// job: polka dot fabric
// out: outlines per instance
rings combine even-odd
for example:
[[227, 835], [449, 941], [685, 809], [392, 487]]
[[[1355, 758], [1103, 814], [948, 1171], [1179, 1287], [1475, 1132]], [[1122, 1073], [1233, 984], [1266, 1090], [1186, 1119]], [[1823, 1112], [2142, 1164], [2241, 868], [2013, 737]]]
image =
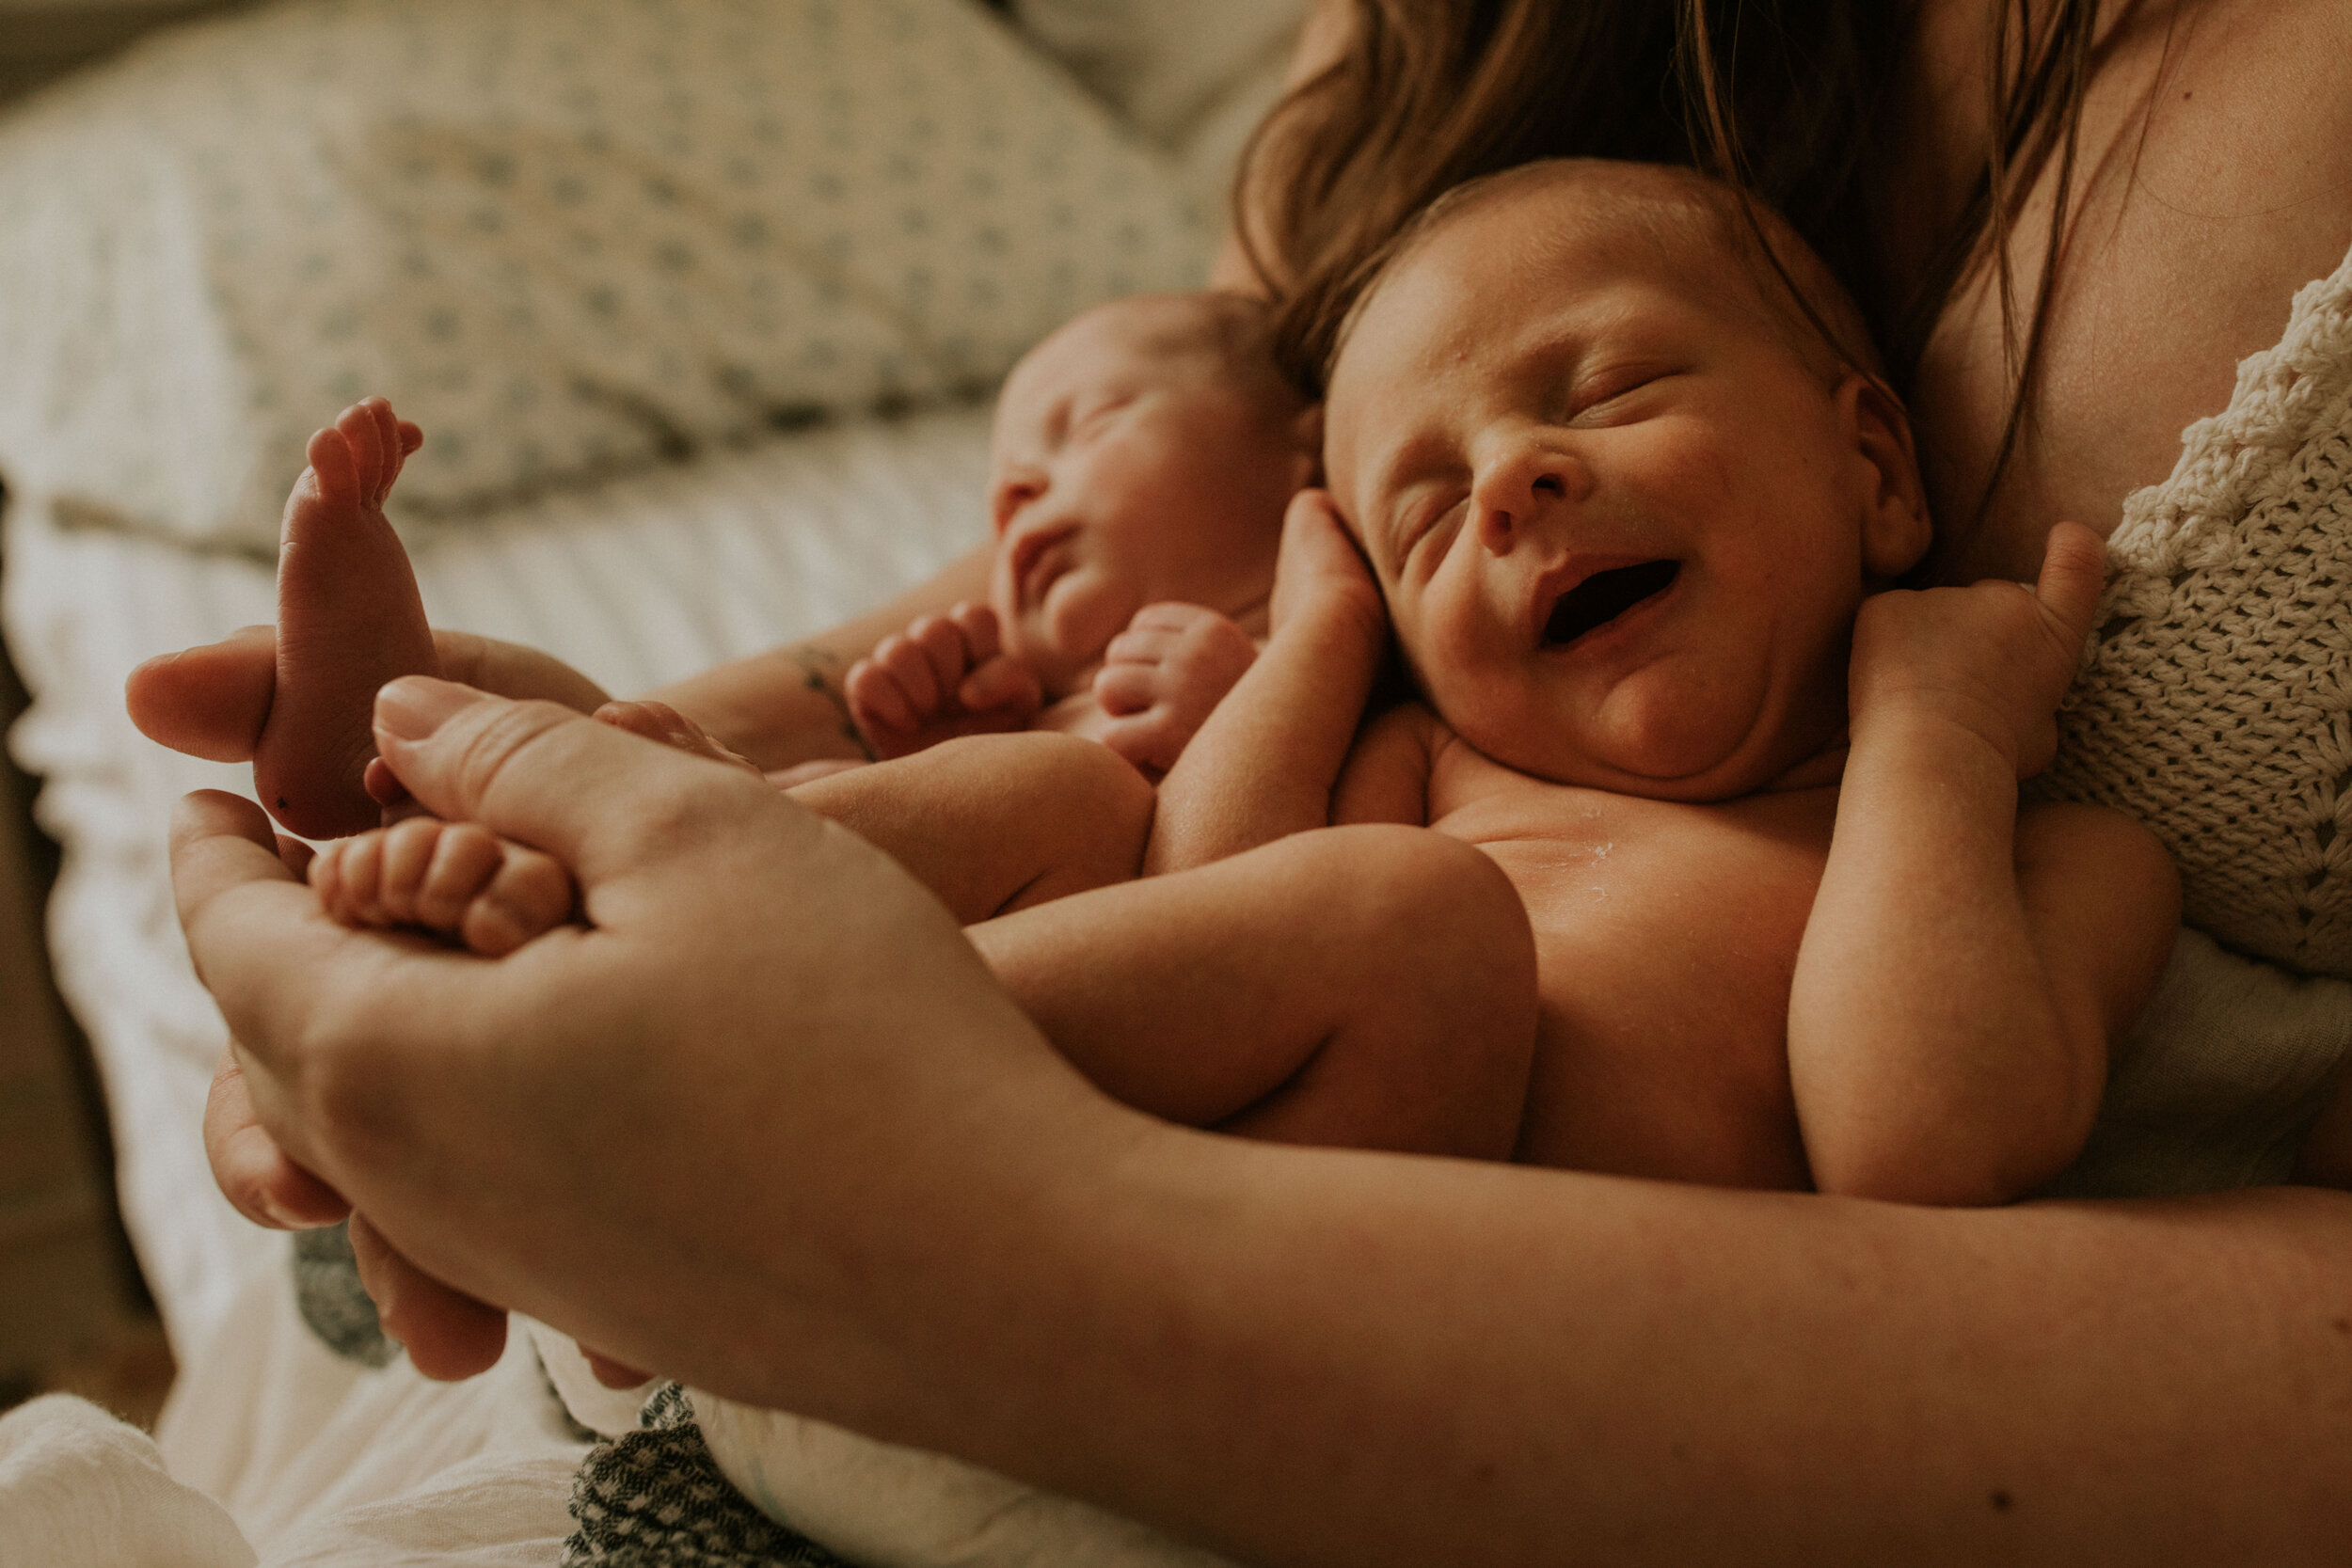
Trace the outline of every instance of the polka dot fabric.
[[266, 549], [308, 434], [358, 396], [382, 391], [430, 431], [400, 493], [412, 516], [460, 517], [545, 487], [657, 462], [819, 414], [936, 401], [986, 388], [1036, 339], [1086, 305], [1127, 293], [1198, 285], [1212, 240], [1174, 170], [973, 0], [311, 0], [182, 31], [33, 102], [0, 130], [0, 469], [61, 515]]

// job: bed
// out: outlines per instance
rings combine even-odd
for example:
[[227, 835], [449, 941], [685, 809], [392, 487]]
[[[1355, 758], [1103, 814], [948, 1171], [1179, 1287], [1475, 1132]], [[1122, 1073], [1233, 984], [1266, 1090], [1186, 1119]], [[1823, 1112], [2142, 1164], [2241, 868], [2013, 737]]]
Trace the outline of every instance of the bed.
[[[1166, 8], [1075, 0], [990, 8], [961, 0], [520, 0], [493, 9], [448, 0], [293, 0], [172, 30], [0, 116], [1, 474], [8, 486], [1, 623], [35, 701], [9, 745], [43, 784], [37, 813], [66, 853], [48, 924], [59, 985], [90, 1037], [109, 1103], [123, 1218], [184, 1372], [159, 1433], [171, 1475], [226, 1506], [235, 1537], [271, 1561], [554, 1561], [587, 1437], [553, 1404], [524, 1337], [497, 1374], [453, 1390], [327, 1354], [294, 1306], [287, 1240], [239, 1220], [208, 1180], [199, 1119], [223, 1025], [191, 973], [170, 908], [162, 837], [172, 801], [190, 787], [250, 788], [243, 771], [163, 752], [130, 728], [119, 694], [134, 663], [272, 617], [275, 516], [308, 431], [362, 392], [384, 390], [431, 432], [398, 515], [434, 622], [544, 646], [623, 693], [819, 628], [930, 571], [983, 535], [987, 392], [1026, 343], [1095, 299], [1196, 284], [1206, 269], [1232, 157], [1278, 85], [1298, 4], [1215, 4], [1176, 24]], [[180, 1522], [183, 1548], [216, 1524]]]
[[[640, 1436], [602, 1444], [551, 1391], [563, 1349], [519, 1334], [494, 1372], [458, 1386], [428, 1386], [399, 1358], [338, 1354], [297, 1280], [334, 1275], [335, 1260], [235, 1218], [208, 1179], [198, 1124], [223, 1026], [188, 968], [164, 876], [163, 824], [181, 792], [247, 780], [144, 742], [120, 711], [121, 680], [136, 660], [270, 618], [276, 514], [309, 431], [362, 393], [385, 390], [430, 431], [398, 515], [435, 621], [544, 646], [623, 693], [813, 630], [919, 578], [980, 536], [987, 392], [1025, 345], [1093, 299], [1196, 283], [1205, 268], [1233, 154], [1277, 87], [1297, 3], [1096, 0], [285, 0], [173, 32], [0, 117], [0, 475], [9, 487], [0, 626], [36, 699], [9, 745], [44, 782], [38, 813], [67, 853], [49, 924], [58, 982], [92, 1040], [109, 1101], [124, 1218], [184, 1372], [153, 1443], [85, 1412], [53, 1412], [59, 1454], [110, 1454], [115, 1493], [60, 1492], [69, 1534], [39, 1545], [15, 1516], [0, 1561], [326, 1564], [839, 1560], [734, 1499], [717, 1471], [679, 1460], [677, 1402], [646, 1404]], [[2281, 1179], [2352, 1035], [2352, 988], [2250, 963], [2187, 931], [2064, 1193], [2174, 1192]], [[812, 1530], [865, 1563], [1203, 1563], [1160, 1540], [1057, 1534], [1069, 1518], [981, 1487], [963, 1502], [1025, 1527], [984, 1541], [901, 1507], [897, 1537]], [[2202, 471], [2345, 428], [2352, 352], [2327, 382], [2289, 364], [2281, 347], [2244, 377], [2331, 391], [2285, 442], [2210, 420]], [[2352, 321], [2351, 264], [2299, 305], [2295, 333]], [[2192, 495], [2179, 484], [2141, 492], [2143, 517]], [[852, 1492], [887, 1467], [868, 1454], [839, 1471]], [[24, 1456], [0, 1429], [0, 1483]]]

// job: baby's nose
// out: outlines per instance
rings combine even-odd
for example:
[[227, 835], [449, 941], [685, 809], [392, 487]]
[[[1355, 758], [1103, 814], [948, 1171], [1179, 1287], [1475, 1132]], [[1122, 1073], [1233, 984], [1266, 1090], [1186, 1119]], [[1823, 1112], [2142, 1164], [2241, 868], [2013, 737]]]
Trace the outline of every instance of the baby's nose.
[[1023, 508], [1029, 505], [1045, 494], [1048, 487], [1048, 476], [1040, 468], [1022, 467], [1002, 473], [992, 487], [991, 498], [992, 521], [994, 531], [1001, 536]]
[[1509, 549], [1519, 532], [1552, 513], [1583, 500], [1593, 490], [1593, 474], [1580, 457], [1535, 439], [1522, 438], [1501, 444], [1478, 473], [1470, 497], [1481, 543], [1499, 553]]

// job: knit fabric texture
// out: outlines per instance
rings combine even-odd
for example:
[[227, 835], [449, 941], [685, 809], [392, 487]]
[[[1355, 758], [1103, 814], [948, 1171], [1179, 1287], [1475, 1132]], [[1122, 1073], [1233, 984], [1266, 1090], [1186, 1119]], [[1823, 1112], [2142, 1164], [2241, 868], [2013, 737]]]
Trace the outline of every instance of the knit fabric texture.
[[2109, 573], [2083, 667], [2060, 709], [2060, 750], [2035, 793], [2111, 806], [2150, 825], [2171, 852], [2183, 878], [2184, 919], [2234, 949], [2308, 972], [2352, 978], [2352, 257], [2333, 274], [2298, 291], [2280, 345], [2242, 361], [2228, 409], [2189, 426], [2172, 476], [2130, 497], [2110, 544]]

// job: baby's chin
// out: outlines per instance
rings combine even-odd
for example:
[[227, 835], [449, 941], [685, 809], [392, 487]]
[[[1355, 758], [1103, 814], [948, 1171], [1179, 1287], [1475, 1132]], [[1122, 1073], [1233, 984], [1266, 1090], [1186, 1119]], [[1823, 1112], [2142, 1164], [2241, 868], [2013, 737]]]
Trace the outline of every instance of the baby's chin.
[[1584, 741], [1534, 725], [1453, 723], [1456, 734], [1477, 751], [1511, 769], [1546, 782], [1644, 799], [1690, 803], [1719, 802], [1778, 788], [1820, 748], [1791, 736], [1731, 736], [1720, 733], [1691, 732], [1640, 736], [1611, 736]]

